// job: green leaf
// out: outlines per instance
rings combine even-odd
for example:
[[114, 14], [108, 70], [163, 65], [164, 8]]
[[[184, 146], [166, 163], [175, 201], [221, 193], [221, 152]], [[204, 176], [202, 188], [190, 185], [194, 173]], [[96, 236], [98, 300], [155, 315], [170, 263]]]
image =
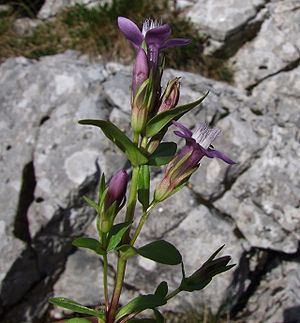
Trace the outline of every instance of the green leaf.
[[106, 188], [105, 180], [105, 176], [103, 172], [100, 178], [99, 186], [98, 197], [98, 204], [100, 204], [101, 198]]
[[88, 320], [83, 318], [71, 318], [73, 319], [64, 320], [64, 323], [92, 323]]
[[90, 125], [99, 127], [103, 132], [106, 136], [109, 139], [121, 149], [126, 155], [129, 161], [135, 166], [145, 164], [149, 161], [147, 158], [135, 144], [117, 127], [109, 121], [101, 120], [96, 120], [88, 119], [86, 120], [80, 120], [79, 123], [85, 125]]
[[165, 298], [168, 293], [168, 285], [166, 281], [164, 281], [159, 284], [160, 285], [156, 288], [155, 295], [156, 295], [162, 298]]
[[129, 314], [134, 313], [138, 313], [143, 311], [146, 309], [153, 309], [159, 306], [166, 304], [165, 300], [156, 295], [148, 294], [150, 295], [142, 295], [137, 297], [132, 300], [127, 304], [120, 309], [117, 314], [116, 319], [117, 320]]
[[138, 198], [139, 202], [143, 205], [143, 209], [146, 210], [148, 208], [149, 204], [149, 197], [150, 179], [150, 175], [149, 166], [147, 165], [142, 165], [141, 167], [140, 165], [138, 180]]
[[96, 203], [90, 199], [86, 196], [83, 196], [83, 198], [90, 206], [96, 210], [97, 213], [98, 211], [98, 207], [97, 203]]
[[174, 156], [176, 152], [177, 148], [177, 147], [176, 143], [170, 142], [165, 142], [160, 144], [153, 154], [149, 157], [149, 160], [148, 164], [152, 166], [161, 166], [167, 164]]
[[110, 251], [115, 249], [121, 241], [125, 233], [131, 225], [133, 223], [129, 222], [124, 222], [126, 223], [120, 223], [113, 226], [109, 232], [108, 237], [108, 244], [107, 251]]
[[186, 113], [201, 103], [205, 98], [208, 94], [208, 91], [206, 94], [195, 101], [191, 103], [184, 105], [168, 110], [162, 112], [156, 115], [151, 119], [148, 122], [146, 126], [146, 136], [148, 137], [152, 137], [155, 135], [171, 122], [173, 120], [177, 120]]
[[83, 237], [81, 237], [74, 240], [73, 240], [72, 244], [77, 247], [89, 249], [95, 252], [99, 255], [104, 255], [106, 254], [105, 250], [103, 250], [99, 241], [95, 239], [91, 238]]
[[162, 314], [156, 309], [154, 309], [154, 313], [156, 318], [156, 323], [164, 323], [165, 321], [165, 320]]
[[54, 305], [70, 310], [77, 313], [85, 314], [98, 317], [103, 317], [103, 314], [100, 312], [84, 306], [70, 299], [61, 297], [58, 297], [54, 298], [49, 298], [49, 302]]
[[138, 249], [137, 248], [137, 253], [142, 256], [146, 258], [150, 259], [159, 263], [171, 265], [177, 265], [181, 263], [182, 259], [181, 255], [174, 245], [168, 242], [163, 240], [159, 240], [150, 243]]

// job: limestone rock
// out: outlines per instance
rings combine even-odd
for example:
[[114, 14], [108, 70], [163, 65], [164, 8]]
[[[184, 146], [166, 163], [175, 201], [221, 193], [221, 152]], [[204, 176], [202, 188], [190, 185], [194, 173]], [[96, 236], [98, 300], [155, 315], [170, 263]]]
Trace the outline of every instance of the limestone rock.
[[196, 2], [194, 6], [192, 6], [188, 9], [187, 16], [192, 19], [190, 20], [197, 25], [202, 32], [209, 35], [214, 39], [219, 40], [223, 40], [243, 27], [250, 19], [254, 18], [258, 10], [266, 1], [264, 0], [252, 0], [246, 2], [242, 0], [228, 0], [224, 1], [220, 0], [202, 0]]
[[86, 5], [91, 6], [101, 4], [103, 4], [110, 0], [46, 0], [44, 4], [40, 10], [38, 14], [38, 18], [41, 19], [46, 19], [56, 15], [59, 11], [67, 7], [73, 6], [76, 4]]
[[234, 70], [234, 78], [236, 86], [243, 88], [251, 88], [265, 79], [282, 71], [290, 69], [299, 64], [300, 57], [299, 50], [300, 46], [298, 37], [300, 30], [299, 23], [300, 13], [297, 9], [299, 5], [298, 1], [290, 0], [285, 1], [275, 1], [268, 4], [269, 18], [264, 21], [258, 34], [252, 41], [243, 46], [231, 60], [232, 66]]
[[[10, 59], [0, 66], [0, 132], [3, 142], [1, 146], [1, 208], [5, 211], [1, 217], [0, 230], [6, 241], [0, 246], [1, 292], [0, 320], [9, 323], [17, 319], [22, 322], [38, 323], [62, 316], [62, 312], [50, 309], [46, 298], [50, 296], [69, 296], [91, 306], [98, 305], [101, 294], [94, 284], [91, 289], [85, 288], [101, 278], [101, 264], [98, 258], [83, 251], [75, 251], [71, 244], [72, 239], [80, 235], [95, 236], [94, 213], [80, 197], [84, 194], [94, 198], [100, 171], [104, 171], [108, 179], [118, 168], [127, 167], [125, 157], [95, 128], [77, 125], [77, 120], [84, 118], [102, 118], [115, 122], [127, 133], [129, 129], [130, 99], [129, 93], [131, 69], [118, 64], [94, 64], [72, 52], [43, 58], [37, 61], [22, 58]], [[249, 95], [243, 90], [190, 73], [167, 70], [163, 81], [182, 75], [181, 103], [189, 102], [210, 91], [202, 106], [180, 120], [193, 129], [200, 120], [223, 129], [222, 133], [214, 142], [215, 147], [231, 156], [239, 164], [230, 167], [220, 161], [204, 159], [198, 172], [192, 176], [190, 185], [157, 207], [150, 217], [136, 245], [141, 246], [155, 239], [165, 239], [175, 244], [182, 253], [188, 274], [192, 273], [219, 247], [225, 243], [224, 254], [230, 254], [238, 266], [218, 278], [198, 296], [186, 293], [169, 305], [170, 310], [185, 310], [178, 307], [180, 302], [185, 308], [205, 303], [217, 310], [223, 305], [230, 307], [226, 301], [236, 280], [239, 286], [246, 286], [251, 278], [250, 265], [242, 266], [247, 253], [262, 251], [267, 254], [277, 253], [280, 270], [293, 274], [284, 274], [284, 284], [288, 286], [276, 304], [285, 299], [291, 289], [295, 263], [300, 236], [299, 227], [299, 178], [298, 174], [299, 146], [299, 68], [279, 73], [260, 82]], [[180, 268], [160, 265], [143, 258], [131, 258], [122, 303], [126, 303], [133, 295], [152, 292], [161, 280], [168, 280], [171, 289], [177, 287], [181, 279]], [[267, 263], [265, 273], [261, 275], [260, 284], [238, 314], [248, 314], [242, 310], [248, 310], [257, 319], [252, 309], [254, 303], [269, 297], [266, 286], [278, 276]], [[267, 308], [265, 319], [275, 323], [296, 310], [297, 298], [290, 297], [286, 305], [271, 310], [269, 305], [258, 304], [258, 314]], [[180, 148], [183, 144], [173, 133], [172, 127], [167, 135], [167, 140], [177, 141]], [[163, 174], [161, 170], [153, 168], [154, 187]], [[258, 259], [256, 267], [265, 265], [262, 259]], [[110, 286], [115, 275], [111, 269]], [[242, 293], [236, 291], [237, 303]], [[82, 260], [87, 267], [79, 268]], [[113, 256], [110, 263], [116, 263]]]
[[[248, 318], [247, 322], [251, 323], [258, 322], [264, 322], [268, 323], [279, 322], [299, 322], [299, 295], [298, 291], [300, 286], [299, 267], [299, 263], [284, 261], [280, 265], [278, 262], [274, 268], [269, 271], [261, 282], [256, 291], [250, 298], [244, 313]], [[240, 316], [243, 317], [243, 312]]]

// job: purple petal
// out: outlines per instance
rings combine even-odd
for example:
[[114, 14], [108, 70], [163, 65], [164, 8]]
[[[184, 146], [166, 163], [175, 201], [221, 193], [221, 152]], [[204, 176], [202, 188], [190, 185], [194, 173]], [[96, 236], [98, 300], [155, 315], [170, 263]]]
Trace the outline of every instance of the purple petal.
[[161, 48], [161, 50], [171, 47], [178, 46], [182, 46], [187, 45], [191, 43], [191, 41], [190, 39], [178, 38], [172, 38], [174, 39], [169, 39], [164, 42], [160, 48]]
[[164, 25], [148, 30], [145, 37], [146, 42], [148, 46], [154, 46], [158, 48], [159, 49], [162, 43], [164, 43], [167, 38], [171, 35], [171, 29], [169, 25], [168, 24], [164, 24]]
[[224, 153], [217, 150], [207, 149], [205, 154], [206, 154], [207, 157], [212, 158], [216, 157], [217, 158], [221, 159], [225, 162], [229, 164], [236, 164], [236, 162], [231, 159], [225, 154]]
[[135, 94], [138, 89], [146, 79], [148, 79], [149, 74], [149, 70], [147, 56], [144, 50], [145, 49], [139, 48], [133, 69], [133, 74], [132, 87], [133, 95], [135, 95]]
[[[176, 121], [173, 120], [172, 123], [178, 128], [182, 131], [180, 136], [180, 137], [187, 138], [191, 138], [193, 133], [192, 132], [192, 131], [184, 126], [180, 123]], [[179, 134], [177, 133], [181, 133], [177, 131], [175, 132], [173, 132], [177, 135]]]
[[142, 33], [136, 24], [130, 20], [124, 17], [118, 17], [118, 24], [119, 28], [121, 31], [125, 36], [134, 46], [137, 50], [139, 48], [144, 39]]

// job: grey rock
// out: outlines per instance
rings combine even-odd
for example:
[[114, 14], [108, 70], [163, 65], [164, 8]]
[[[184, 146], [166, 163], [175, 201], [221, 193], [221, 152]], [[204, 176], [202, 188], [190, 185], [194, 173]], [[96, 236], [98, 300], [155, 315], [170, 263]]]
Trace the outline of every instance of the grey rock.
[[219, 40], [223, 40], [231, 34], [235, 32], [239, 29], [255, 16], [259, 7], [263, 5], [266, 1], [262, 0], [247, 1], [247, 2], [240, 0], [229, 0], [225, 1], [217, 0], [203, 0], [201, 1], [197, 1], [194, 6], [190, 7], [187, 16], [192, 19], [190, 20], [198, 26], [202, 32], [211, 35], [212, 38]]
[[264, 322], [268, 323], [279, 322], [299, 322], [299, 295], [298, 291], [300, 286], [299, 267], [299, 263], [284, 261], [280, 264], [277, 264], [277, 266], [268, 272], [258, 287], [256, 291], [250, 298], [244, 313], [241, 313], [241, 317], [247, 314], [247, 322], [251, 323], [258, 322]]
[[0, 13], [3, 14], [7, 14], [12, 12], [12, 10], [13, 10], [11, 5], [7, 4], [1, 4], [0, 7]]
[[299, 64], [300, 56], [299, 50], [300, 46], [298, 37], [300, 30], [299, 23], [300, 13], [297, 9], [299, 5], [298, 1], [288, 0], [286, 1], [271, 2], [268, 7], [270, 17], [264, 21], [258, 34], [252, 41], [243, 46], [231, 60], [232, 66], [234, 70], [234, 78], [236, 86], [242, 88], [251, 88], [265, 79], [282, 71], [290, 69]]
[[20, 18], [14, 21], [13, 26], [14, 31], [19, 34], [22, 35], [32, 35], [34, 30], [37, 26], [41, 24], [41, 21], [37, 19], [26, 18], [26, 17], [24, 18]]
[[38, 18], [41, 19], [47, 19], [56, 15], [58, 12], [67, 7], [73, 6], [76, 4], [90, 6], [107, 3], [110, 0], [46, 0], [44, 4], [40, 10], [38, 14]]
[[[131, 68], [116, 64], [92, 64], [86, 58], [70, 51], [63, 54], [43, 58], [37, 61], [20, 58], [7, 60], [1, 67], [0, 108], [0, 130], [3, 143], [1, 147], [1, 173], [4, 180], [1, 186], [1, 207], [5, 211], [0, 223], [0, 230], [6, 239], [1, 250], [1, 321], [12, 322], [16, 317], [23, 322], [43, 322], [45, 315], [50, 319], [61, 317], [65, 312], [50, 309], [46, 298], [50, 296], [69, 296], [91, 307], [100, 303], [101, 263], [97, 257], [84, 251], [73, 251], [71, 240], [79, 235], [96, 236], [94, 220], [95, 215], [80, 197], [85, 194], [94, 199], [100, 172], [104, 171], [108, 179], [118, 169], [125, 166], [126, 158], [95, 128], [76, 125], [78, 118], [103, 118], [114, 122], [127, 133], [129, 129]], [[299, 67], [268, 78], [258, 84], [249, 96], [243, 90], [190, 73], [172, 70], [166, 71], [163, 81], [182, 75], [181, 103], [189, 102], [210, 91], [202, 106], [182, 118], [183, 123], [193, 129], [200, 120], [223, 129], [214, 145], [239, 163], [230, 167], [219, 161], [204, 159], [198, 172], [192, 176], [190, 185], [154, 209], [137, 242], [138, 247], [156, 239], [165, 239], [175, 244], [182, 251], [188, 275], [198, 268], [217, 248], [226, 243], [224, 254], [230, 254], [239, 266], [216, 279], [199, 296], [186, 293], [169, 305], [169, 310], [176, 310], [204, 303], [216, 310], [223, 306], [231, 307], [227, 302], [236, 280], [246, 287], [251, 276], [251, 269], [241, 265], [246, 254], [262, 248], [267, 255], [278, 249], [279, 268], [293, 268], [299, 241], [299, 202], [300, 186], [298, 173], [299, 147], [299, 116], [298, 109]], [[171, 290], [180, 284], [180, 268], [160, 265], [143, 258], [131, 258], [121, 301], [124, 305], [133, 295], [152, 292], [161, 280], [168, 280]], [[278, 322], [297, 302], [291, 298], [287, 306], [283, 305], [282, 310], [269, 308], [265, 318]], [[259, 288], [270, 282], [269, 277], [262, 275], [260, 285], [244, 307], [252, 311], [253, 302], [270, 294]], [[153, 189], [162, 176], [161, 170], [152, 168]], [[165, 139], [177, 141], [180, 148], [184, 143], [174, 136], [172, 127]], [[24, 187], [30, 187], [26, 205], [22, 192]], [[113, 285], [114, 271], [110, 267], [110, 291]], [[265, 264], [262, 259], [257, 259], [256, 268]], [[109, 263], [116, 264], [116, 258], [112, 256]], [[243, 296], [237, 291], [236, 302]], [[266, 308], [259, 304], [259, 313]], [[123, 212], [117, 220], [122, 221]], [[289, 293], [289, 286], [283, 295]]]
[[[265, 137], [263, 144], [264, 148], [251, 165], [233, 184], [231, 188], [216, 204], [223, 212], [230, 214], [235, 218], [240, 229], [253, 246], [280, 250], [289, 253], [295, 252], [298, 247], [299, 234], [297, 228], [299, 224], [299, 191], [300, 183], [297, 174], [299, 154], [299, 120], [297, 112], [299, 100], [297, 95], [299, 68], [289, 72], [281, 73], [263, 82], [255, 88], [252, 99], [253, 105], [252, 109], [258, 115], [255, 129], [258, 134], [258, 138]], [[252, 140], [253, 136], [248, 137]]]
[[[1, 111], [1, 130], [3, 141], [1, 152], [1, 169], [5, 183], [1, 187], [1, 206], [6, 205], [1, 221], [1, 231], [5, 240], [1, 247], [1, 269], [1, 303], [5, 306], [11, 306], [19, 302], [13, 312], [7, 313], [5, 320], [10, 321], [10, 315], [20, 316], [29, 322], [42, 316], [48, 306], [45, 296], [41, 291], [43, 285], [49, 286], [54, 283], [43, 281], [45, 271], [55, 279], [63, 265], [65, 255], [70, 251], [70, 237], [80, 235], [95, 215], [83, 205], [82, 194], [94, 189], [100, 170], [106, 172], [109, 179], [114, 169], [124, 166], [125, 159], [114, 157], [121, 154], [110, 147], [108, 141], [100, 140], [99, 130], [81, 126], [82, 132], [76, 130], [78, 119], [93, 117], [104, 118], [110, 115], [109, 109], [101, 100], [101, 82], [109, 75], [102, 66], [90, 65], [85, 58], [78, 59], [78, 55], [72, 51], [65, 54], [45, 58], [37, 62], [20, 58], [8, 61], [1, 65]], [[108, 156], [115, 160], [114, 165], [106, 164]], [[29, 302], [33, 298], [38, 298], [39, 306]], [[107, 150], [106, 160], [98, 151]], [[44, 300], [40, 300], [36, 295], [42, 296]], [[101, 160], [101, 169], [97, 164]], [[14, 292], [14, 288], [18, 288], [18, 293]], [[94, 144], [93, 148], [86, 141]], [[28, 299], [23, 301], [24, 294]], [[84, 162], [85, 167], [79, 167]], [[22, 268], [22, 276], [19, 269]]]

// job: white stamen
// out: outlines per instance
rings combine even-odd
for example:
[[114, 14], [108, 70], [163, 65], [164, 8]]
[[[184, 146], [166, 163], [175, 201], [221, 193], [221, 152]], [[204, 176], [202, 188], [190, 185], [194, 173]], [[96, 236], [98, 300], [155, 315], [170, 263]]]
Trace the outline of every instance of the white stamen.
[[142, 31], [143, 36], [145, 37], [145, 36], [147, 32], [148, 31], [155, 28], [159, 27], [161, 25], [157, 20], [147, 19], [146, 19], [143, 24]]
[[193, 134], [192, 137], [192, 138], [196, 140], [196, 142], [202, 146], [203, 148], [207, 149], [219, 134], [220, 134], [221, 130], [217, 128], [209, 128], [207, 124], [205, 123], [201, 123]]

